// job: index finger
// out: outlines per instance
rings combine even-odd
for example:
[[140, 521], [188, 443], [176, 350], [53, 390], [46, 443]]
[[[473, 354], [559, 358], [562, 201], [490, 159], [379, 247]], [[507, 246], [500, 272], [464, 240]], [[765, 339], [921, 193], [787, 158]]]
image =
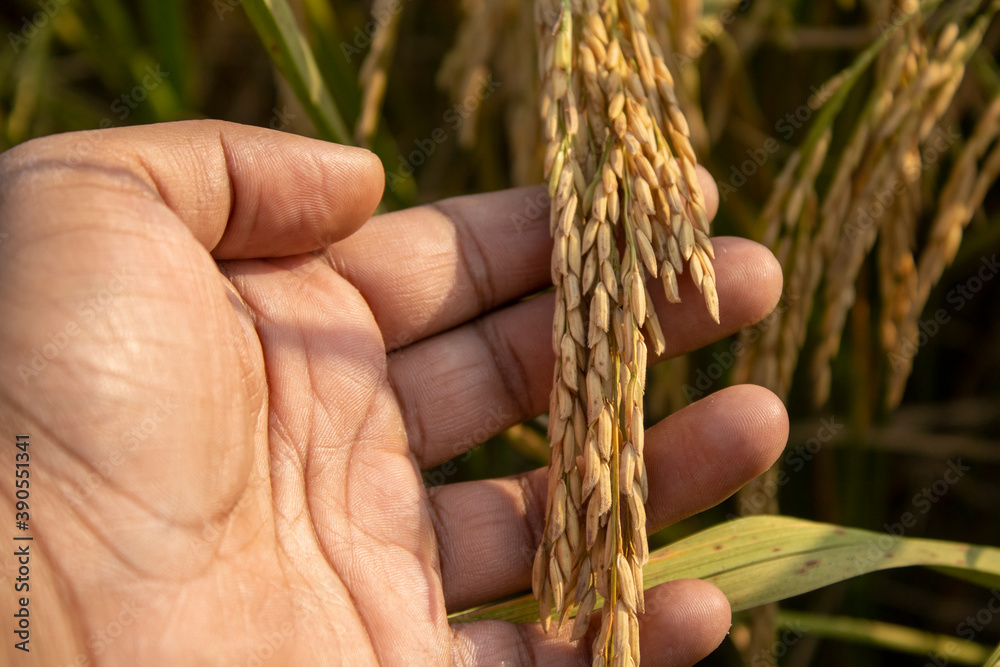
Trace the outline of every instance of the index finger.
[[[378, 203], [384, 182], [380, 161], [369, 151], [261, 128], [220, 121], [202, 120], [67, 133], [35, 139], [0, 155], [0, 199], [12, 204], [44, 198], [50, 220], [60, 225], [75, 219], [82, 201], [95, 194], [112, 194], [122, 210], [134, 212], [137, 199], [167, 207], [216, 259], [279, 257], [316, 250], [351, 234], [368, 219]], [[19, 214], [35, 226], [48, 224], [31, 205]], [[149, 216], [134, 215], [134, 224], [149, 225]], [[17, 193], [20, 197], [3, 197], [4, 191]], [[30, 192], [14, 184], [30, 185]]]
[[[484, 194], [463, 196], [374, 218], [354, 235], [328, 248], [325, 258], [363, 294], [379, 325], [389, 352], [468, 321], [513, 300], [550, 286], [549, 196], [543, 187], [536, 186]], [[708, 212], [713, 218], [718, 208], [718, 190], [709, 173], [698, 167]]]

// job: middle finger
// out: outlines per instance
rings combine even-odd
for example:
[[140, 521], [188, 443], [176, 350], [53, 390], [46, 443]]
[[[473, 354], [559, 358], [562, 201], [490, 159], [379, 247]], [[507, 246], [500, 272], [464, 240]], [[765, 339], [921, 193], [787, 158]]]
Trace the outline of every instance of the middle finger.
[[[488, 314], [465, 325], [400, 350], [389, 356], [389, 377], [401, 407], [411, 450], [422, 468], [429, 468], [459, 455], [509, 427], [532, 418], [547, 410], [555, 357], [550, 346], [554, 295], [546, 294]], [[719, 259], [717, 269], [721, 324], [712, 321], [698, 292], [686, 274], [681, 279], [682, 304], [667, 304], [661, 290], [650, 286], [666, 341], [666, 357], [702, 347], [765, 317], [776, 305], [782, 285], [781, 271], [773, 255], [758, 243], [736, 238], [713, 239]]]

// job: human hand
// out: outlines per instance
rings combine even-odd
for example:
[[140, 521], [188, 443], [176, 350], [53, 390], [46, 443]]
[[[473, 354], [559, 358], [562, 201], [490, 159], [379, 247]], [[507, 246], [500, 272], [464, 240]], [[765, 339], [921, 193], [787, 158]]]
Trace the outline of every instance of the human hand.
[[[15, 665], [257, 664], [587, 664], [590, 638], [574, 644], [530, 626], [493, 622], [449, 626], [446, 614], [529, 588], [532, 557], [544, 522], [544, 470], [512, 478], [425, 488], [420, 471], [455, 457], [484, 439], [547, 410], [553, 363], [550, 339], [553, 295], [518, 301], [550, 284], [547, 211], [514, 225], [541, 188], [463, 197], [367, 220], [381, 194], [383, 175], [377, 159], [365, 151], [228, 123], [200, 121], [55, 136], [30, 142], [0, 157], [0, 386], [0, 505], [13, 525], [15, 434], [30, 433], [30, 654], [15, 650], [6, 624], [4, 652]], [[765, 389], [743, 385], [719, 391], [650, 428], [646, 436], [650, 531], [715, 504], [769, 466], [785, 443], [787, 420], [782, 404]], [[658, 303], [670, 356], [698, 348], [760, 319], [774, 307], [781, 289], [780, 267], [763, 247], [740, 239], [715, 239], [722, 325], [713, 323], [690, 282], [682, 281], [682, 305]], [[675, 581], [647, 591], [642, 646], [646, 665], [687, 665], [713, 650], [730, 627], [729, 604], [716, 588], [701, 581]], [[9, 580], [0, 596], [0, 615], [9, 625], [17, 603]], [[0, 572], [13, 581], [18, 565], [8, 555]]]

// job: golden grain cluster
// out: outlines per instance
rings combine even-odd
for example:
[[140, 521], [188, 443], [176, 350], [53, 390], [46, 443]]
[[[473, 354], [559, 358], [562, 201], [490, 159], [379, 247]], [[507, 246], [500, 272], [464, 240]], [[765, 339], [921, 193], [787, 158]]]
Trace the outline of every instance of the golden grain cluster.
[[534, 564], [533, 585], [546, 629], [553, 612], [563, 623], [579, 604], [573, 636], [584, 637], [599, 594], [604, 601], [601, 624], [593, 643], [594, 665], [623, 665], [639, 663], [638, 614], [644, 609], [642, 569], [648, 559], [644, 504], [649, 490], [643, 456], [643, 397], [649, 339], [655, 355], [663, 354], [664, 339], [645, 279], [660, 278], [668, 301], [679, 302], [678, 276], [688, 270], [714, 319], [719, 320], [709, 223], [685, 120], [679, 108], [672, 76], [646, 26], [644, 5], [633, 0], [570, 2], [538, 0], [536, 7], [541, 81], [541, 118], [546, 145], [545, 170], [551, 195], [552, 277], [557, 293], [552, 342], [557, 355], [548, 429], [552, 446], [545, 531]]
[[[799, 357], [805, 342], [815, 304], [821, 306], [817, 344], [810, 359], [816, 405], [824, 404], [830, 395], [831, 365], [839, 350], [848, 315], [857, 300], [856, 285], [866, 260], [878, 240], [877, 275], [883, 307], [879, 317], [879, 339], [889, 361], [886, 395], [889, 407], [899, 404], [915, 352], [919, 316], [944, 267], [953, 259], [963, 232], [1000, 167], [996, 151], [982, 162], [983, 155], [997, 136], [999, 102], [995, 99], [980, 119], [972, 139], [967, 142], [939, 198], [927, 242], [917, 253], [918, 224], [926, 206], [921, 192], [926, 171], [945, 161], [958, 135], [956, 126], [946, 127], [941, 122], [952, 103], [969, 62], [1000, 3], [970, 23], [947, 22], [932, 35], [925, 34], [924, 18], [915, 2], [904, 2], [909, 20], [889, 30], [875, 67], [875, 83], [858, 121], [832, 167], [827, 159], [833, 120], [818, 128], [817, 141], [809, 142], [793, 154], [780, 175], [760, 218], [769, 224], [764, 241], [772, 247], [785, 272], [785, 289], [791, 305], [738, 363], [733, 380], [760, 383], [787, 397]], [[832, 170], [824, 194], [818, 194], [817, 180], [822, 168]]]

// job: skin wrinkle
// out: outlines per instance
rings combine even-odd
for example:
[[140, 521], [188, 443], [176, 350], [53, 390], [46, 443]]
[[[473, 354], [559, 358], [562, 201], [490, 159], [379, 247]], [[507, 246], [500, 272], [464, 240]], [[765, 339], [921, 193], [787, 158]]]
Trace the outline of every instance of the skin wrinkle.
[[411, 406], [404, 392], [398, 390], [392, 371], [393, 359], [397, 353], [393, 353], [387, 356], [387, 380], [390, 390], [395, 398], [404, 422], [407, 440], [409, 444], [409, 450], [419, 471], [422, 467], [421, 461], [423, 460], [427, 441], [427, 432], [423, 422], [422, 412]]
[[[359, 617], [358, 625], [363, 626], [371, 653], [376, 654], [368, 622], [364, 622], [365, 615], [351, 588], [350, 567], [345, 571], [324, 546], [324, 542], [316, 527], [323, 525], [314, 507], [310, 481], [315, 478], [312, 469], [316, 450], [304, 444], [306, 452], [300, 452], [298, 447], [293, 445], [302, 472], [303, 486], [305, 492], [304, 507], [321, 553], [330, 569], [343, 581], [345, 590]], [[342, 477], [347, 481], [343, 488], [344, 494], [341, 506], [345, 513], [345, 520], [349, 526], [362, 525], [353, 515], [351, 508], [351, 470], [353, 463], [353, 452], [343, 459]], [[373, 406], [379, 393], [379, 385], [375, 385], [366, 398], [368, 408], [351, 437], [343, 439], [342, 443], [354, 443], [371, 416]], [[310, 394], [315, 397], [324, 395], [316, 386], [312, 365], [308, 363], [309, 350], [300, 330], [299, 346], [305, 351], [307, 380]], [[340, 421], [321, 400], [314, 399], [313, 408], [319, 407], [331, 423]], [[276, 329], [282, 324], [258, 309], [253, 309], [258, 316], [254, 319], [269, 322]], [[316, 439], [316, 420], [313, 416], [309, 421], [308, 433], [304, 441], [309, 442]], [[271, 411], [268, 427], [285, 430], [280, 419]], [[384, 362], [380, 367], [380, 376], [384, 381], [386, 374]], [[353, 530], [348, 530], [346, 539], [353, 542]], [[341, 449], [343, 444], [337, 443], [333, 448]], [[324, 502], [329, 502], [331, 498], [324, 498]], [[311, 271], [305, 279], [312, 276]]]
[[[228, 181], [230, 185], [230, 205], [227, 223], [219, 237], [215, 239], [214, 243], [208, 244], [214, 254], [225, 248], [227, 242], [238, 247], [245, 245], [249, 240], [255, 238], [260, 218], [258, 214], [260, 207], [260, 189], [256, 187], [254, 182], [247, 183], [242, 179], [235, 178], [235, 174], [241, 171], [238, 152], [230, 149], [225, 138], [220, 135], [220, 142], [224, 154]], [[250, 221], [243, 225], [233, 224], [236, 218]], [[241, 234], [242, 238], [231, 241], [237, 229]], [[256, 194], [251, 200], [248, 190]], [[238, 187], [238, 182], [243, 187]]]
[[[365, 634], [365, 639], [372, 655], [377, 655], [368, 625], [365, 621], [363, 612], [356, 599], [351, 586], [351, 578], [344, 573], [323, 545], [323, 541], [316, 527], [320, 525], [312, 508], [312, 495], [308, 489], [308, 478], [304, 481], [305, 487], [305, 506], [308, 513], [311, 518], [310, 523], [316, 536], [319, 550], [330, 569], [343, 584], [344, 591], [357, 617], [357, 625], [361, 626]], [[353, 541], [353, 531], [347, 529], [346, 536], [340, 535], [341, 539], [347, 540], [350, 548]], [[350, 523], [349, 508], [345, 505], [345, 520]], [[347, 493], [347, 487], [345, 483], [345, 498]], [[353, 551], [353, 547], [348, 550]]]
[[[351, 575], [353, 567], [342, 568], [336, 558], [332, 557], [326, 548], [322, 536], [318, 534], [320, 549], [331, 568], [344, 583], [347, 593], [363, 627], [372, 653], [381, 656], [371, 635], [371, 626], [375, 625], [368, 605], [361, 604], [352, 589], [351, 582], [356, 580]], [[353, 544], [356, 530], [376, 544], [384, 544], [383, 540], [375, 537], [364, 528], [364, 521], [355, 516], [352, 509], [352, 471], [354, 464], [354, 451], [345, 458], [343, 471], [344, 487], [344, 519], [347, 525], [348, 540]], [[372, 416], [372, 409], [379, 393], [377, 385], [368, 402], [368, 408], [357, 429], [348, 442], [357, 443], [360, 435]], [[305, 472], [306, 486], [306, 502], [313, 525], [322, 525], [313, 511], [313, 495], [309, 490], [309, 480], [313, 476], [309, 474], [308, 467]], [[347, 554], [354, 554], [356, 550], [353, 546], [347, 550]], [[314, 387], [312, 380], [312, 372], [310, 368], [309, 373], [310, 386]], [[323, 406], [328, 416], [330, 412]], [[385, 380], [384, 372], [381, 380]], [[313, 457], [307, 458], [311, 462]]]
[[518, 645], [521, 656], [526, 659], [524, 664], [531, 665], [536, 665], [541, 664], [536, 653], [534, 644], [530, 639], [527, 634], [529, 630], [529, 626], [521, 624], [515, 624], [514, 626], [517, 637], [519, 641]]
[[[437, 494], [431, 492], [437, 487], [432, 487], [427, 490], [428, 509], [432, 526], [437, 539], [437, 549], [438, 553], [437, 568], [443, 586], [447, 586], [448, 579], [444, 573], [452, 568], [454, 563], [453, 550], [444, 545], [451, 545], [453, 542], [449, 531], [445, 528], [446, 524], [442, 519], [442, 515], [445, 511], [437, 501]], [[445, 598], [447, 608], [447, 594]]]
[[[472, 231], [475, 227], [464, 216], [464, 212], [460, 207], [452, 206], [446, 201], [431, 204], [429, 208], [439, 214], [446, 220], [450, 221], [455, 229], [457, 241], [457, 255], [460, 266], [464, 269], [476, 299], [477, 312], [486, 312], [494, 302], [497, 292], [492, 279], [492, 273], [489, 269], [487, 249], [483, 248], [477, 235]], [[460, 283], [456, 280], [456, 286]]]
[[41, 560], [52, 569], [54, 583], [58, 589], [57, 604], [66, 609], [72, 610], [77, 618], [84, 618], [86, 627], [73, 628], [76, 641], [74, 648], [77, 654], [83, 654], [91, 661], [84, 664], [96, 664], [96, 657], [92, 652], [90, 644], [83, 638], [91, 636], [92, 623], [94, 619], [89, 618], [89, 614], [81, 613], [84, 608], [80, 603], [75, 588], [68, 584], [72, 579], [56, 559], [49, 557], [48, 545], [42, 540], [36, 540], [33, 548], [41, 554]]
[[[528, 403], [530, 391], [525, 368], [516, 350], [510, 346], [509, 341], [503, 336], [499, 335], [496, 324], [496, 319], [491, 317], [482, 317], [475, 321], [476, 330], [487, 349], [494, 368], [507, 395], [508, 403], [512, 404], [517, 408], [515, 414], [529, 414], [533, 411]], [[503, 428], [504, 424], [500, 424], [498, 428]]]
[[258, 373], [256, 366], [250, 360], [251, 355], [262, 362], [263, 355], [257, 335], [252, 311], [226, 276], [220, 272], [220, 282], [226, 291], [227, 301], [238, 323], [243, 339], [244, 346], [236, 346], [242, 372], [243, 388], [256, 423], [267, 403], [268, 393], [268, 385], [262, 373]]
[[[123, 497], [129, 501], [132, 505], [152, 518], [178, 530], [186, 530], [200, 527], [204, 522], [188, 525], [177, 522], [166, 515], [158, 512], [147, 502], [137, 495], [121, 486], [112, 476], [104, 478], [102, 488], [107, 486], [107, 491]], [[78, 503], [68, 503], [69, 508], [89, 529], [97, 541], [104, 545], [108, 551], [116, 555], [118, 561], [136, 575], [142, 574], [153, 576], [154, 572], [146, 572], [126, 558], [124, 553], [98, 529]], [[61, 439], [41, 422], [35, 418], [33, 432], [45, 435], [76, 463], [87, 471], [83, 477], [100, 474], [96, 467], [71, 448], [65, 446]], [[59, 478], [68, 483], [72, 483], [60, 472]], [[30, 410], [23, 408], [28, 415]], [[221, 515], [228, 516], [228, 512]], [[7, 496], [6, 492], [0, 492]]]
[[[421, 415], [421, 432], [414, 444], [423, 467], [431, 466], [453, 458], [456, 453], [451, 441], [432, 435], [441, 429], [427, 422], [426, 414], [439, 420], [459, 421], [468, 434], [488, 421], [486, 415], [463, 410], [442, 416], [436, 398], [418, 389], [426, 383], [458, 384], [453, 394], [462, 398], [479, 384], [461, 383], [467, 377], [448, 365], [440, 366], [436, 345], [446, 345], [451, 339], [470, 348], [463, 353], [475, 364], [490, 364], [502, 369], [516, 361], [524, 368], [538, 365], [522, 363], [520, 356], [508, 361], [503, 353], [510, 350], [527, 353], [534, 339], [527, 336], [525, 331], [533, 331], [540, 338], [549, 332], [553, 298], [552, 294], [542, 294], [536, 299], [521, 301], [490, 312], [470, 324], [424, 339], [431, 347], [415, 344], [406, 349], [407, 361], [401, 362], [400, 357], [390, 356], [390, 370], [398, 397], [405, 408], [408, 429], [412, 430], [411, 414]], [[723, 297], [740, 294], [740, 285], [759, 284], [761, 274], [771, 275], [773, 280], [749, 298], [737, 299], [738, 306], [723, 308], [722, 326], [717, 325], [699, 311], [700, 320], [694, 320], [690, 330], [702, 331], [707, 327], [724, 334], [740, 330], [735, 321], [754, 319], [753, 313], [771, 309], [777, 301], [780, 288], [780, 272], [771, 272], [769, 260], [751, 262], [743, 271], [731, 272], [721, 267], [719, 289]], [[492, 436], [509, 426], [537, 416], [547, 410], [552, 377], [548, 373], [527, 375], [529, 385], [512, 387], [506, 376], [504, 389], [497, 387], [486, 400], [490, 403], [501, 401], [512, 394], [521, 400], [511, 404], [522, 409], [488, 435]], [[692, 336], [671, 335], [668, 325], [678, 326], [674, 306], [658, 305], [658, 312], [668, 335], [666, 357], [679, 354], [698, 346]], [[502, 341], [491, 349], [490, 362], [461, 337], [469, 326], [484, 327], [493, 334], [492, 340]], [[728, 251], [732, 261], [745, 256], [753, 246], [742, 240], [726, 239], [716, 244], [718, 248]], [[546, 359], [536, 363], [549, 367], [555, 361], [550, 346], [544, 344], [539, 352]], [[430, 379], [416, 378], [407, 370], [415, 366], [429, 368]], [[660, 290], [653, 290], [654, 298], [662, 295]], [[404, 371], [392, 371], [402, 363]], [[522, 325], [516, 328], [510, 325], [515, 321]]]
[[[422, 386], [428, 382], [439, 382], [438, 376], [432, 373], [429, 378], [417, 378], [412, 371], [414, 358], [423, 355], [438, 355], [440, 346], [445, 346], [449, 336], [460, 335], [477, 348], [468, 355], [468, 362], [457, 368], [450, 365], [440, 368], [438, 363], [428, 365], [446, 376], [440, 380], [447, 387], [454, 380], [464, 381], [470, 369], [488, 366], [495, 370], [492, 374], [500, 379], [503, 394], [502, 399], [511, 412], [502, 423], [494, 423], [496, 410], [492, 409], [473, 424], [465, 413], [455, 415], [463, 433], [471, 432], [485, 424], [494, 427], [484, 440], [512, 425], [541, 414], [542, 409], [536, 409], [534, 403], [541, 401], [547, 403], [547, 393], [543, 400], [532, 385], [527, 364], [523, 361], [519, 347], [510, 340], [509, 328], [499, 326], [502, 320], [522, 314], [537, 307], [517, 302], [443, 334], [438, 334], [412, 345], [400, 353], [389, 356], [390, 381], [401, 405], [408, 432], [411, 436], [411, 447], [418, 456], [422, 468], [429, 468], [462, 453], [466, 447], [455, 449], [469, 442], [467, 437], [454, 435], [451, 428], [445, 441], [442, 435], [432, 442], [430, 434], [437, 430], [426, 424], [423, 415], [428, 414], [439, 420], [443, 418], [436, 410], [420, 409], [420, 401], [428, 400], [426, 392], [414, 392], [410, 388]], [[454, 393], [462, 395], [470, 389], [461, 384]], [[476, 388], [480, 386], [482, 378], [477, 374]], [[545, 345], [544, 353], [549, 355], [549, 348]]]
[[[66, 189], [73, 187], [103, 189], [114, 195], [137, 196], [149, 203], [162, 205], [162, 201], [153, 185], [139, 176], [133, 169], [102, 164], [97, 162], [85, 161], [74, 167], [70, 167], [56, 160], [48, 159], [34, 159], [25, 164], [16, 164], [9, 170], [2, 174], [3, 181], [11, 180], [15, 183], [24, 180], [31, 180], [25, 186], [30, 187], [38, 182], [49, 185], [42, 177], [64, 171], [68, 176], [69, 183], [60, 183], [59, 188]], [[10, 196], [16, 203], [16, 197], [25, 197], [23, 188]], [[85, 182], [88, 176], [95, 176], [93, 183]], [[4, 207], [9, 203], [4, 199]], [[73, 180], [81, 181], [75, 184]]]
[[165, 191], [162, 186], [155, 170], [149, 164], [145, 156], [138, 154], [134, 158], [138, 164], [141, 171], [145, 176], [151, 188], [156, 195], [155, 200], [165, 206], [168, 210], [172, 212], [176, 210], [167, 199], [164, 195]]
[[[535, 282], [545, 282], [547, 271], [530, 268], [540, 247], [538, 239], [548, 234], [543, 223], [515, 233], [508, 216], [523, 208], [523, 192], [491, 194], [465, 199], [461, 205], [466, 225], [477, 229], [452, 233], [441, 212], [399, 212], [379, 235], [368, 232], [345, 244], [344, 265], [353, 268], [367, 294], [362, 300], [342, 298], [333, 281], [309, 281], [310, 289], [320, 289], [315, 299], [299, 299], [297, 280], [284, 281], [285, 268], [296, 260], [271, 261], [269, 271], [253, 262], [232, 267], [230, 279], [241, 274], [248, 276], [238, 293], [252, 302], [266, 299], [270, 320], [252, 310], [255, 332], [265, 332], [259, 356], [251, 345], [234, 355], [191, 349], [200, 362], [166, 388], [168, 393], [179, 383], [194, 383], [182, 412], [216, 430], [207, 435], [207, 429], [194, 432], [181, 422], [159, 432], [150, 450], [143, 452], [144, 468], [185, 474], [164, 476], [171, 483], [156, 487], [157, 495], [200, 493], [201, 480], [193, 466], [222, 459], [206, 455], [205, 448], [231, 446], [252, 454], [255, 471], [271, 472], [270, 507], [265, 479], [250, 484], [258, 501], [226, 516], [210, 577], [218, 581], [215, 587], [207, 579], [174, 586], [134, 579], [97, 543], [90, 528], [67, 511], [62, 521], [80, 536], [80, 558], [60, 563], [69, 569], [60, 575], [79, 595], [80, 613], [90, 612], [89, 623], [65, 613], [58, 620], [75, 633], [108, 622], [117, 601], [158, 592], [166, 604], [156, 603], [135, 639], [162, 651], [161, 663], [197, 646], [207, 662], [242, 661], [241, 648], [259, 646], [261, 637], [283, 621], [282, 611], [300, 596], [285, 583], [291, 570], [276, 567], [274, 552], [299, 554], [298, 564], [311, 574], [298, 583], [322, 597], [325, 607], [296, 620], [297, 636], [279, 658], [297, 664], [326, 657], [346, 664], [379, 660], [402, 664], [446, 662], [453, 630], [447, 627], [441, 588], [441, 548], [454, 549], [463, 538], [472, 546], [485, 541], [474, 534], [476, 525], [443, 525], [449, 535], [437, 535], [434, 520], [446, 522], [462, 510], [441, 495], [433, 512], [422, 484], [414, 452], [408, 450], [403, 416], [421, 405], [409, 394], [399, 401], [397, 392], [405, 390], [390, 377], [383, 349], [369, 350], [375, 337], [409, 343], [415, 338], [469, 323], [479, 337], [493, 337], [480, 345], [483, 358], [479, 374], [468, 374], [482, 389], [484, 404], [493, 390], [499, 397], [495, 405], [502, 409], [509, 388], [521, 383], [548, 384], [550, 375], [539, 362], [538, 346], [523, 346], [522, 338], [504, 338], [501, 322], [467, 322], [476, 319], [473, 280], [477, 250], [491, 284], [481, 286], [481, 297], [502, 300], [504, 303], [536, 289]], [[168, 223], [154, 226], [163, 238], [108, 247], [110, 251], [138, 246], [153, 266], [168, 259], [172, 272], [218, 275], [217, 263], [189, 261], [195, 255], [208, 259], [208, 249], [192, 242], [226, 233], [219, 228], [228, 223], [230, 236], [214, 251], [217, 258], [310, 252], [306, 246], [318, 224], [339, 239], [368, 217], [362, 206], [375, 208], [374, 193], [384, 180], [374, 169], [373, 159], [347, 149], [247, 128], [226, 127], [227, 145], [233, 150], [232, 169], [221, 169], [213, 140], [223, 144], [219, 126], [207, 123], [130, 128], [92, 135], [107, 140], [106, 150], [93, 154], [123, 160], [133, 152], [141, 153], [147, 168], [158, 168], [159, 187], [170, 189], [178, 205], [188, 207]], [[157, 294], [144, 289], [129, 337], [143, 339], [135, 326], [146, 322], [150, 314], [165, 315], [167, 322], [182, 321], [184, 292], [191, 301], [210, 294], [220, 301], [202, 314], [221, 325], [204, 327], [196, 320], [189, 328], [198, 329], [175, 340], [198, 339], [222, 350], [250, 334], [246, 322], [229, 309], [237, 306], [226, 294], [229, 288], [209, 280], [183, 285], [184, 290], [171, 290], [168, 279], [160, 287], [165, 296], [157, 299]], [[513, 664], [536, 658], [549, 664], [567, 664], [580, 659], [580, 650], [546, 636], [538, 629], [486, 624], [464, 635], [473, 639], [466, 654], [487, 661], [507, 657]], [[158, 208], [136, 205], [140, 200], [100, 189], [46, 190], [55, 206], [39, 210], [53, 229], [68, 226], [78, 216], [81, 223], [93, 222], [109, 212], [119, 216], [107, 229], [120, 234], [130, 233], [119, 228], [146, 215], [167, 221]], [[534, 543], [540, 533], [544, 484], [535, 485], [538, 474], [508, 482], [493, 520], [509, 522], [498, 541]], [[321, 471], [321, 463], [334, 459], [327, 442], [317, 440], [334, 432], [324, 426], [327, 418], [311, 402], [319, 400], [329, 415], [339, 403], [342, 424], [364, 423], [353, 443], [344, 439], [340, 449], [351, 447], [347, 460], [351, 484], [361, 484], [345, 491], [336, 465]], [[100, 380], [111, 382], [122, 395], [138, 405], [163, 388], [141, 378], [121, 388], [122, 362], [104, 372]], [[679, 650], [689, 655], [722, 638], [714, 618], [705, 630], [685, 625], [686, 636], [672, 637]], [[344, 539], [326, 540], [343, 568], [356, 575], [343, 593], [334, 593], [347, 582], [329, 562], [316, 534], [324, 523], [342, 532]], [[357, 324], [360, 307], [366, 319], [373, 316], [363, 308], [383, 309], [388, 324], [385, 334], [368, 327], [348, 327], [348, 330], [334, 331], [338, 321]], [[237, 503], [250, 492], [234, 478], [241, 471], [223, 466], [221, 483], [237, 491], [226, 500]], [[221, 644], [191, 623], [215, 617], [227, 633]], [[143, 518], [134, 535], [155, 546], [163, 527]], [[359, 377], [377, 385], [385, 393], [366, 406], [367, 391], [358, 391], [343, 369], [357, 381]], [[313, 350], [304, 360], [296, 345], [286, 345], [289, 337], [282, 327], [295, 327]], [[406, 256], [407, 245], [418, 242], [437, 253], [429, 262]], [[134, 663], [132, 639], [116, 644], [113, 658]], [[256, 417], [236, 399], [252, 395], [267, 401]], [[169, 325], [145, 353], [155, 358], [165, 353]], [[401, 581], [391, 590], [370, 574], [380, 570], [400, 575]], [[100, 278], [101, 262], [76, 262], [70, 268]], [[102, 571], [110, 578], [116, 572], [124, 573], [113, 589], [105, 588], [107, 596], [93, 595], [102, 588]], [[707, 343], [717, 333], [713, 328], [685, 336], [685, 341]], [[240, 206], [240, 198], [257, 196], [256, 220]], [[361, 366], [350, 370], [371, 357], [384, 365], [382, 377]], [[509, 327], [529, 325], [525, 311], [509, 312]], [[469, 421], [469, 433], [455, 432], [456, 441], [474, 442], [475, 416]], [[374, 624], [364, 623], [353, 603], [369, 605]], [[320, 309], [325, 318], [287, 317], [302, 309]], [[67, 443], [77, 442], [71, 422], [57, 429]], [[175, 448], [191, 466], [165, 467], [161, 462], [178, 464], [168, 453]], [[300, 444], [293, 455], [285, 452], [279, 433]], [[336, 505], [341, 496], [354, 505], [349, 520]], [[686, 472], [703, 475], [706, 487], [719, 475], [715, 470]], [[379, 607], [378, 603], [395, 599], [401, 613]], [[210, 497], [197, 504], [211, 510], [223, 504]], [[156, 369], [148, 360], [125, 359], [143, 369]], [[271, 382], [248, 392], [241, 382]], [[259, 370], [256, 378], [242, 373], [242, 363]], [[305, 362], [314, 366], [309, 382], [303, 381]], [[471, 582], [465, 593], [472, 596], [483, 581]], [[82, 195], [87, 205], [85, 212], [72, 207]], [[12, 216], [26, 217], [32, 210], [4, 211]], [[272, 530], [288, 543], [270, 544]], [[55, 547], [66, 535], [46, 535]], [[46, 151], [68, 145], [54, 138]], [[427, 439], [436, 437], [426, 414]], [[201, 556], [213, 554], [208, 544], [201, 546]], [[418, 379], [428, 382], [428, 372], [414, 372]], [[287, 522], [281, 510], [290, 510], [295, 519]], [[80, 453], [99, 451], [99, 441]], [[54, 244], [72, 251], [71, 241]], [[220, 324], [243, 327], [240, 334]], [[395, 452], [392, 459], [373, 450]], [[541, 396], [520, 397], [532, 404]], [[476, 234], [472, 239], [459, 239], [458, 234]], [[44, 326], [31, 335], [45, 337]], [[452, 339], [442, 336], [439, 342], [447, 346]], [[309, 157], [296, 166], [296, 155]], [[507, 373], [506, 387], [497, 373]], [[463, 399], [459, 387], [452, 401]], [[324, 582], [331, 584], [329, 593], [322, 592]], [[453, 429], [466, 428], [454, 419]], [[323, 653], [340, 650], [345, 656]], [[126, 256], [121, 250], [111, 260]], [[296, 456], [306, 465], [296, 467]], [[378, 255], [382, 243], [388, 252]]]
[[234, 176], [235, 170], [235, 158], [233, 152], [225, 139], [223, 131], [220, 129], [217, 135], [218, 142], [222, 151], [225, 167], [228, 193], [229, 195], [227, 207], [228, 214], [226, 223], [222, 230], [221, 234], [211, 246], [214, 252], [225, 238], [228, 231], [237, 227], [234, 223], [235, 208], [236, 200], [236, 185], [237, 180]]

